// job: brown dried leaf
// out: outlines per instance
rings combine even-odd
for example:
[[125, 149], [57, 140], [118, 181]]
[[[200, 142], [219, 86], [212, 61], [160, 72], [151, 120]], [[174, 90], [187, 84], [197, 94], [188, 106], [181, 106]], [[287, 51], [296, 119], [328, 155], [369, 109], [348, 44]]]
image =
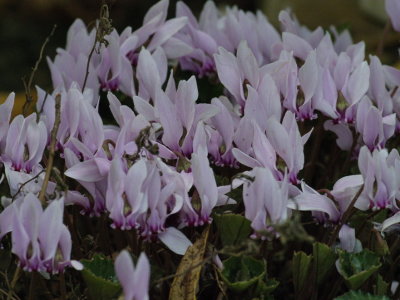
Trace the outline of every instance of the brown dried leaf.
[[200, 275], [201, 269], [203, 265], [204, 261], [204, 256], [206, 248], [209, 231], [210, 226], [208, 225], [203, 231], [201, 236], [193, 245], [189, 247], [182, 259], [179, 265], [174, 278], [170, 291], [169, 296], [169, 300], [196, 300], [196, 292]]

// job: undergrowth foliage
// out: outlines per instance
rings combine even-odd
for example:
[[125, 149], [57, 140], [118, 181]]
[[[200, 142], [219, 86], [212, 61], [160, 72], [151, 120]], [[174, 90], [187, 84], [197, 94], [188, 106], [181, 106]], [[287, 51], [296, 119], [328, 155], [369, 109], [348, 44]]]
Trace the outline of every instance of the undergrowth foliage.
[[[12, 92], [0, 107], [1, 210], [0, 215], [0, 292], [3, 299], [385, 299], [400, 297], [399, 279], [400, 167], [399, 143], [400, 119], [400, 70], [383, 64], [375, 55], [365, 56], [365, 42], [354, 43], [348, 31], [309, 29], [301, 25], [289, 11], [280, 12], [281, 31], [274, 28], [260, 11], [254, 14], [231, 6], [220, 12], [212, 1], [206, 3], [199, 17], [195, 17], [183, 1], [177, 3], [174, 17], [167, 19], [168, 1], [162, 0], [149, 9], [140, 28], [127, 27], [121, 33], [113, 29], [108, 6], [102, 4], [98, 21], [89, 29], [79, 18], [70, 27], [65, 48], [59, 48], [54, 58], [47, 58], [54, 90], [46, 92], [36, 85], [35, 113], [29, 114], [29, 106], [35, 104], [31, 86], [47, 40], [26, 86], [27, 103], [23, 113], [11, 118], [15, 96]], [[399, 31], [400, 5], [397, 0], [386, 0], [386, 7], [394, 29]]]

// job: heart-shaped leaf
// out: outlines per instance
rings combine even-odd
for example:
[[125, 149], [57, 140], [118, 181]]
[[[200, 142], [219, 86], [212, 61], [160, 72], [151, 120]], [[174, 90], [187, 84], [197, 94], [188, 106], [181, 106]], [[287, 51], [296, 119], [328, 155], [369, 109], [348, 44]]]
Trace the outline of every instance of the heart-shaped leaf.
[[389, 300], [389, 298], [385, 296], [374, 295], [367, 293], [366, 293], [359, 291], [350, 291], [338, 297], [334, 298], [334, 300]]
[[313, 263], [314, 263], [317, 276], [317, 283], [320, 284], [324, 279], [330, 270], [334, 265], [335, 264], [336, 256], [335, 252], [328, 246], [327, 245], [322, 243], [317, 242], [313, 244]]
[[337, 270], [343, 277], [350, 288], [355, 289], [359, 288], [373, 273], [379, 269], [381, 265], [380, 261], [379, 256], [366, 249], [361, 252], [357, 253], [350, 253], [345, 251], [339, 250], [339, 258], [336, 262]]
[[230, 289], [237, 292], [241, 292], [247, 289], [254, 284], [261, 280], [265, 274], [266, 266], [264, 261], [257, 260], [251, 257], [245, 256], [232, 256], [223, 262], [223, 269], [221, 273], [221, 277]]
[[309, 274], [311, 265], [312, 257], [311, 255], [307, 255], [303, 252], [295, 252], [292, 263], [293, 281], [296, 293], [297, 292], [298, 292], [303, 288], [305, 281]]
[[104, 257], [104, 256], [96, 254], [92, 260], [83, 260], [81, 261], [84, 266], [82, 273], [84, 279], [87, 286], [89, 295], [91, 299], [102, 300], [112, 299], [117, 297], [121, 293], [121, 288], [119, 284], [115, 274], [113, 261]]
[[217, 227], [219, 231], [219, 235], [224, 246], [233, 245], [237, 244], [247, 238], [251, 234], [252, 230], [250, 225], [250, 221], [240, 215], [234, 214], [224, 214], [220, 215], [215, 215], [214, 218]]

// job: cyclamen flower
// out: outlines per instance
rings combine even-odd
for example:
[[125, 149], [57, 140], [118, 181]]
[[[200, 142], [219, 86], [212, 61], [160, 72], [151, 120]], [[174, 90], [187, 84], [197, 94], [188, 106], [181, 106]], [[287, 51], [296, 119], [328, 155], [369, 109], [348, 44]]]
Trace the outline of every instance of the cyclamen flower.
[[[130, 61], [134, 62], [137, 58], [136, 50], [148, 41], [147, 49], [152, 52], [162, 46], [169, 58], [177, 58], [192, 52], [192, 47], [173, 37], [181, 29], [185, 26], [187, 21], [186, 17], [176, 18], [166, 21], [168, 1], [164, 0], [151, 7], [145, 17], [143, 26], [134, 32], [129, 27], [119, 34], [114, 30], [104, 38], [108, 41], [108, 47], [101, 47], [99, 53], [94, 52], [89, 63], [89, 70], [86, 82], [86, 87], [93, 90], [96, 99], [100, 87], [109, 90], [120, 90], [127, 95], [131, 96], [135, 95], [135, 89], [132, 78], [133, 72]], [[68, 32], [66, 49], [57, 49], [58, 53], [53, 62], [48, 58], [54, 88], [58, 91], [70, 88], [74, 82], [82, 90], [86, 75], [86, 66], [88, 62], [88, 57], [95, 39], [95, 29], [88, 33], [85, 23], [78, 19], [71, 26]]]
[[238, 165], [232, 153], [235, 131], [237, 129], [240, 119], [239, 115], [235, 113], [233, 104], [226, 97], [222, 96], [219, 98], [215, 98], [211, 100], [212, 104], [219, 108], [220, 112], [211, 118], [211, 125], [208, 129], [209, 135], [210, 136], [208, 145], [207, 145], [209, 154], [211, 155], [214, 163], [221, 166], [227, 165], [234, 166]]
[[123, 289], [123, 295], [125, 300], [148, 300], [149, 298], [148, 292], [149, 288], [150, 274], [150, 264], [146, 255], [143, 251], [140, 256], [135, 267], [133, 264], [132, 259], [128, 251], [124, 250], [116, 257], [115, 263], [115, 270], [117, 277], [121, 284]]
[[[297, 118], [301, 120], [313, 118], [315, 108], [334, 120], [353, 123], [355, 119], [356, 105], [369, 89], [370, 71], [368, 64], [364, 61], [365, 44], [361, 42], [357, 44], [353, 44], [347, 31], [339, 35], [333, 27], [333, 33], [337, 37], [334, 44], [328, 32], [325, 34], [321, 27], [312, 32], [306, 28], [300, 26], [297, 21], [292, 19], [287, 11], [280, 12], [279, 18], [284, 27], [284, 31], [282, 35], [282, 49], [279, 60], [264, 67], [278, 83], [278, 86], [285, 98], [283, 105], [296, 114]], [[276, 68], [286, 60], [292, 65], [291, 73], [286, 73], [287, 80], [282, 81], [282, 69]], [[295, 61], [290, 59], [290, 54], [304, 61], [303, 65], [296, 76]], [[304, 99], [297, 97], [297, 87], [298, 83], [303, 91]], [[274, 74], [274, 70], [279, 70], [278, 74]], [[371, 78], [371, 84], [377, 85]]]
[[392, 23], [393, 27], [395, 30], [400, 32], [400, 5], [399, 1], [395, 0], [385, 0], [385, 5], [386, 11], [389, 16]]
[[121, 159], [115, 158], [112, 163], [108, 177], [108, 184], [106, 198], [106, 206], [115, 227], [127, 230], [134, 228], [138, 229], [142, 236], [149, 239], [152, 238], [165, 230], [165, 221], [168, 216], [176, 213], [182, 208], [184, 196], [183, 182], [179, 174], [166, 165], [158, 158], [153, 161], [143, 158], [138, 160], [126, 171]]
[[107, 178], [110, 170], [111, 162], [114, 157], [120, 158], [124, 155], [136, 155], [140, 151], [147, 151], [144, 149], [139, 149], [135, 141], [143, 129], [150, 128], [149, 133], [152, 134], [153, 128], [141, 115], [135, 116], [134, 112], [128, 107], [120, 104], [120, 102], [113, 94], [109, 93], [108, 97], [110, 105], [110, 109], [116, 121], [120, 127], [116, 126], [104, 126], [104, 139], [102, 147], [96, 152], [93, 153], [85, 144], [73, 137], [70, 140], [75, 152], [66, 147], [63, 153], [68, 170], [64, 173], [69, 177], [73, 178], [79, 182], [87, 191], [91, 196], [93, 201], [75, 191], [69, 191], [65, 198], [68, 203], [74, 203], [83, 207], [83, 212], [92, 215], [100, 215], [106, 208], [106, 204]]
[[309, 119], [314, 119], [317, 117], [314, 113], [315, 102], [316, 94], [319, 82], [318, 81], [320, 77], [320, 67], [317, 62], [317, 57], [315, 51], [311, 51], [308, 55], [305, 61], [303, 66], [299, 70], [299, 83], [302, 89], [303, 93], [304, 100], [301, 100], [301, 104], [298, 108], [297, 116], [300, 120]]
[[344, 108], [338, 108], [338, 111], [341, 115], [340, 119], [344, 121], [349, 123], [353, 123], [356, 117], [356, 106], [368, 90], [369, 86], [370, 70], [368, 65], [365, 61], [360, 64], [349, 74], [345, 77], [346, 79], [341, 90], [344, 97], [343, 104]]
[[390, 82], [386, 75], [385, 67], [389, 67], [382, 65], [378, 57], [370, 55], [370, 85], [368, 94], [382, 113], [383, 117], [389, 115], [393, 112], [393, 100], [391, 96], [391, 91], [387, 89], [387, 86], [390, 86]]
[[340, 248], [348, 252], [359, 252], [363, 249], [362, 248], [360, 241], [356, 239], [355, 234], [355, 229], [348, 226], [348, 225], [344, 224], [343, 225], [338, 235], [340, 242]]
[[287, 111], [282, 121], [282, 124], [274, 118], [270, 118], [268, 121], [267, 137], [276, 152], [283, 160], [288, 168], [289, 178], [292, 183], [297, 184], [297, 173], [303, 168], [304, 162], [304, 145], [311, 134], [311, 131], [301, 137], [294, 114], [289, 111]]
[[[60, 91], [71, 88], [73, 82], [76, 82], [80, 88], [82, 88], [86, 74], [86, 66], [88, 62], [88, 57], [95, 39], [96, 30], [94, 28], [89, 34], [86, 27], [82, 20], [78, 19], [70, 26], [67, 35], [67, 40], [65, 49], [59, 48], [57, 50], [57, 54], [53, 62], [48, 57], [47, 60], [51, 74], [54, 89]], [[86, 86], [94, 91], [97, 97], [100, 85], [97, 78], [95, 61], [101, 60], [99, 56], [95, 51], [89, 63], [89, 71], [87, 79]]]
[[[252, 168], [259, 166], [269, 168], [277, 179], [283, 179], [284, 168], [287, 167], [289, 180], [294, 184], [298, 184], [297, 174], [303, 168], [304, 160], [303, 146], [307, 141], [311, 133], [311, 131], [301, 137], [294, 114], [289, 111], [287, 111], [283, 119], [282, 124], [274, 117], [269, 118], [267, 122], [267, 131], [262, 131], [258, 125], [253, 120], [253, 127], [248, 119], [247, 122], [250, 126], [241, 134], [243, 144], [236, 143], [239, 149], [233, 149], [233, 154], [238, 161], [243, 164]], [[239, 124], [239, 128], [237, 132], [239, 132], [241, 124], [247, 119], [246, 115]], [[278, 161], [277, 156], [278, 155], [283, 161]]]
[[139, 54], [137, 66], [136, 71], [136, 77], [138, 81], [138, 96], [147, 102], [151, 99], [155, 102], [156, 92], [161, 89], [161, 87], [165, 81], [167, 76], [167, 69], [168, 62], [165, 53], [162, 48], [158, 48], [152, 53], [143, 47]]
[[154, 240], [158, 238], [170, 249], [177, 254], [183, 255], [191, 243], [182, 232], [173, 227], [166, 227], [165, 223], [168, 216], [178, 213], [181, 209], [184, 202], [188, 203], [189, 199], [187, 193], [193, 183], [185, 183], [185, 179], [181, 175], [165, 164], [159, 158], [155, 158], [154, 161], [143, 158], [138, 159], [126, 172], [123, 164], [119, 158], [115, 158], [112, 163], [108, 177], [106, 200], [107, 209], [113, 222], [112, 227], [124, 230], [136, 229], [143, 238], [150, 240]]
[[[196, 152], [192, 154], [191, 162], [191, 166], [193, 177], [193, 184], [196, 188], [198, 199], [193, 199], [196, 197], [192, 195], [191, 208], [190, 212], [186, 212], [187, 224], [196, 226], [211, 222], [210, 216], [213, 208], [217, 205], [218, 199], [218, 189], [215, 180], [214, 174], [209, 164], [207, 157], [207, 150], [203, 147], [199, 147]], [[200, 208], [196, 210], [192, 208], [195, 206], [194, 201], [200, 201]]]
[[[398, 229], [399, 224], [397, 223], [400, 223], [400, 212], [398, 212], [396, 213], [382, 222], [382, 224], [377, 224], [376, 228], [381, 231], [384, 232], [390, 232], [392, 228], [393, 229], [395, 230]], [[393, 226], [396, 225], [398, 226]], [[391, 227], [392, 226], [394, 227]]]
[[251, 144], [251, 148], [246, 153], [235, 147], [232, 152], [237, 161], [246, 166], [251, 168], [258, 167], [264, 167], [269, 169], [274, 175], [278, 179], [282, 179], [283, 175], [277, 168], [276, 163], [277, 159], [275, 150], [272, 146], [267, 137], [265, 132], [262, 131], [256, 122], [253, 122], [253, 136]]
[[[137, 47], [140, 47], [145, 44], [147, 49], [152, 52], [161, 46], [169, 59], [175, 59], [189, 54], [193, 49], [187, 44], [176, 38], [176, 34], [187, 24], [187, 17], [180, 17], [167, 20], [166, 19], [168, 11], [169, 1], [167, 0], [161, 0], [151, 7], [146, 14], [143, 21], [143, 25], [135, 31], [132, 34], [138, 37]], [[134, 65], [138, 55], [134, 51], [128, 53], [128, 57]]]
[[[334, 198], [338, 204], [341, 214], [344, 214], [350, 204], [352, 200], [356, 195], [359, 190], [362, 186], [364, 182], [362, 175], [358, 174], [359, 175], [351, 175], [343, 177], [336, 181], [332, 189], [331, 194]], [[367, 210], [369, 203], [364, 201], [363, 197], [359, 197], [355, 203], [354, 207], [360, 210]]]
[[90, 194], [92, 201], [87, 197], [75, 191], [67, 191], [65, 198], [66, 205], [71, 203], [76, 204], [82, 207], [82, 213], [98, 216], [105, 211], [105, 198], [107, 187], [107, 176], [110, 166], [110, 162], [103, 158], [97, 157], [81, 162], [76, 154], [67, 147], [64, 151], [65, 164], [68, 169], [64, 173], [65, 175], [78, 181], [86, 190]]
[[215, 64], [209, 57], [216, 53], [217, 47], [220, 46], [233, 54], [239, 48], [239, 44], [245, 40], [259, 63], [267, 63], [274, 59], [277, 54], [275, 50], [281, 41], [281, 37], [275, 28], [270, 24], [265, 16], [260, 12], [255, 13], [245, 12], [235, 7], [229, 7], [222, 13], [212, 1], [207, 1], [205, 4], [198, 20], [198, 22], [189, 9], [182, 1], [177, 3], [176, 16], [186, 16], [188, 19], [188, 24], [175, 36], [194, 48], [192, 52], [180, 59], [181, 68], [200, 72], [200, 76], [212, 71]]
[[[177, 159], [182, 156], [189, 157], [193, 150], [195, 137], [199, 124], [208, 120], [219, 112], [218, 106], [211, 104], [197, 104], [198, 92], [196, 80], [193, 76], [188, 80], [181, 80], [176, 88], [173, 76], [171, 72], [165, 91], [151, 84], [147, 83], [148, 89], [153, 89], [149, 93], [153, 98], [154, 107], [142, 97], [134, 97], [135, 109], [149, 122], [157, 122], [162, 126], [163, 132], [160, 143], [158, 143], [160, 150], [160, 157], [167, 159]], [[147, 70], [149, 78], [154, 78], [156, 82], [160, 82], [157, 68], [153, 68], [153, 71]], [[140, 59], [143, 57], [149, 60], [148, 64], [155, 66], [155, 62], [149, 64], [153, 59], [143, 50]]]
[[251, 226], [255, 232], [255, 236], [262, 236], [263, 232], [267, 232], [271, 231], [271, 226], [283, 223], [288, 219], [288, 210], [287, 206], [289, 198], [288, 194], [289, 186], [286, 177], [280, 182], [276, 180], [269, 169], [256, 167], [251, 171], [246, 173], [247, 176], [254, 177], [254, 181], [243, 180], [243, 199], [245, 207], [245, 217], [251, 221]]
[[319, 193], [309, 186], [302, 181], [301, 184], [302, 191], [293, 197], [289, 203], [288, 207], [294, 210], [305, 211], [312, 211], [313, 216], [320, 222], [324, 222], [328, 220], [334, 223], [339, 221], [340, 217], [340, 213], [335, 204], [332, 200], [325, 195]]
[[400, 171], [400, 157], [398, 152], [394, 148], [389, 154], [386, 148], [381, 150], [376, 149], [371, 153], [367, 146], [363, 146], [360, 150], [358, 160], [358, 164], [361, 174], [346, 176], [340, 179], [335, 183], [331, 192], [337, 202], [338, 202], [341, 215], [347, 210], [350, 203], [361, 187], [363, 189], [354, 206], [358, 209], [362, 210], [375, 209], [381, 209], [388, 208], [395, 212], [399, 210], [396, 199], [400, 199], [400, 194], [399, 189], [400, 185], [400, 181], [397, 175]]
[[[94, 91], [86, 89], [83, 93], [79, 88], [75, 82], [69, 89], [65, 90], [60, 93], [61, 99], [61, 118], [58, 132], [57, 133], [57, 145], [62, 149], [69, 148], [77, 154], [81, 154], [84, 157], [92, 157], [96, 152], [100, 151], [104, 140], [104, 135], [103, 122], [98, 112], [98, 99], [95, 98]], [[51, 132], [55, 118], [55, 104], [54, 95], [45, 95], [43, 91], [38, 88], [38, 98], [37, 107], [38, 111], [43, 111], [41, 118], [46, 125], [48, 132]], [[74, 139], [83, 144], [87, 150], [85, 151], [74, 141]]]
[[[25, 195], [31, 193], [38, 195], [41, 189], [42, 184], [45, 176], [43, 169], [39, 168], [35, 168], [35, 170], [29, 173], [22, 171], [16, 171], [11, 167], [6, 164], [4, 168], [5, 175], [9, 186], [11, 198], [17, 196], [18, 191], [18, 196]], [[48, 186], [46, 192], [49, 195], [53, 194], [56, 186], [55, 182], [49, 181]]]
[[184, 56], [179, 59], [180, 65], [183, 70], [189, 70], [195, 72], [201, 77], [215, 72], [215, 63], [212, 55], [217, 52], [217, 43], [212, 36], [203, 31], [193, 14], [184, 2], [179, 1], [176, 6], [176, 16], [181, 17], [187, 17], [188, 21], [187, 25], [184, 27], [177, 33], [176, 37], [181, 40], [192, 46], [193, 50], [189, 54]]
[[400, 171], [400, 157], [398, 152], [394, 148], [389, 154], [386, 149], [380, 150], [375, 150], [371, 153], [366, 146], [361, 148], [358, 160], [358, 165], [364, 180], [364, 188], [360, 197], [365, 203], [369, 203], [369, 207], [373, 209], [378, 209], [389, 208], [396, 211], [398, 208], [396, 201], [399, 197], [399, 192], [400, 182], [397, 175]]
[[[295, 16], [292, 15], [290, 9], [286, 10], [282, 10], [279, 14], [278, 18], [283, 27], [282, 31], [287, 32], [293, 35], [293, 38], [301, 38], [302, 42], [298, 43], [300, 48], [305, 48], [304, 43], [311, 47], [311, 46], [316, 47], [323, 37], [323, 31], [321, 27], [319, 27], [312, 31], [305, 26], [302, 26], [298, 21]], [[292, 42], [288, 45], [293, 44]], [[307, 55], [307, 53], [304, 54]]]
[[11, 115], [12, 110], [14, 106], [15, 94], [16, 93], [10, 93], [4, 102], [0, 106], [0, 150], [2, 154], [3, 152], [5, 147], [7, 135], [8, 130], [9, 130]]
[[245, 107], [245, 101], [247, 97], [247, 84], [257, 90], [261, 80], [261, 74], [258, 62], [248, 46], [246, 41], [242, 41], [239, 46], [237, 51], [237, 55], [235, 56], [230, 52], [221, 47], [219, 49], [219, 53], [214, 55], [218, 76], [221, 82], [225, 87], [233, 96], [235, 100], [241, 107]]
[[337, 137], [336, 142], [338, 146], [340, 149], [350, 151], [352, 147], [353, 143], [353, 134], [349, 127], [349, 124], [345, 123], [338, 123], [332, 120], [328, 120], [324, 122], [324, 128], [325, 130], [329, 130], [335, 133]]
[[244, 111], [244, 115], [251, 119], [254, 119], [257, 123], [261, 130], [266, 130], [268, 126], [267, 124], [269, 118], [273, 117], [280, 121], [282, 114], [282, 107], [279, 92], [275, 83], [272, 77], [268, 74], [264, 74], [260, 80], [260, 84], [257, 90], [248, 85], [248, 95], [245, 106]]
[[[125, 173], [123, 166], [119, 158], [113, 160], [108, 178], [108, 184], [106, 200], [106, 204], [107, 208], [110, 213], [110, 217], [113, 221], [113, 227], [124, 229], [129, 229], [137, 227], [136, 216], [148, 210], [148, 203], [144, 193], [140, 193], [144, 181], [147, 175], [147, 171], [145, 163], [142, 159], [136, 163], [130, 168], [129, 175]], [[136, 183], [134, 184], [126, 184], [131, 181]], [[124, 191], [129, 187], [129, 191]]]
[[131, 34], [131, 28], [127, 27], [120, 35], [114, 29], [106, 38], [108, 42], [107, 47], [101, 47], [100, 54], [101, 60], [97, 68], [97, 72], [99, 79], [101, 88], [104, 90], [112, 90], [110, 91], [121, 90], [126, 95], [133, 97], [135, 94], [135, 89], [133, 81], [133, 72], [132, 67], [126, 55], [131, 51], [136, 48], [138, 37]]
[[378, 108], [374, 107], [367, 97], [364, 97], [359, 104], [357, 109], [356, 126], [357, 131], [361, 133], [363, 141], [366, 145], [371, 151], [376, 148], [383, 148], [387, 140], [394, 134], [396, 121], [396, 116], [394, 113], [383, 117], [381, 112]]
[[11, 123], [8, 129], [5, 144], [4, 153], [1, 154], [1, 161], [14, 170], [19, 171], [23, 171], [29, 173], [34, 170], [41, 169], [40, 162], [42, 159], [43, 153], [47, 144], [48, 134], [45, 124], [43, 121], [36, 122], [36, 114], [32, 114], [25, 118], [21, 115], [16, 116]]
[[57, 139], [63, 147], [70, 147], [71, 149], [76, 151], [76, 145], [71, 145], [71, 138], [76, 138], [86, 146], [92, 154], [100, 150], [104, 139], [103, 124], [102, 120], [98, 112], [98, 102], [93, 98], [93, 94], [88, 91], [83, 93], [75, 87], [62, 94], [61, 106], [61, 120], [57, 136]]
[[71, 237], [68, 229], [63, 223], [63, 215], [64, 203], [62, 198], [52, 201], [44, 211], [38, 198], [32, 194], [28, 194], [27, 196], [19, 198], [5, 209], [0, 215], [0, 221], [1, 235], [11, 231], [12, 239], [12, 252], [18, 256], [21, 268], [30, 271], [44, 271], [53, 273], [57, 273], [64, 270], [65, 267], [71, 266], [80, 271], [84, 267], [78, 262], [70, 259], [71, 247]]
[[[37, 182], [43, 182], [44, 174], [38, 176], [39, 173], [43, 171], [40, 163], [47, 144], [48, 134], [45, 124], [42, 120], [36, 122], [36, 114], [32, 114], [25, 118], [21, 115], [17, 116], [9, 123], [14, 102], [15, 93], [11, 93], [0, 107], [0, 160], [4, 165], [5, 173], [10, 190], [11, 196], [15, 196], [17, 191], [24, 195], [30, 192], [35, 194], [39, 192], [41, 184]], [[54, 183], [49, 182], [47, 192], [52, 193], [55, 187]], [[36, 176], [38, 177], [36, 181], [23, 184]], [[20, 189], [22, 183], [24, 186]]]

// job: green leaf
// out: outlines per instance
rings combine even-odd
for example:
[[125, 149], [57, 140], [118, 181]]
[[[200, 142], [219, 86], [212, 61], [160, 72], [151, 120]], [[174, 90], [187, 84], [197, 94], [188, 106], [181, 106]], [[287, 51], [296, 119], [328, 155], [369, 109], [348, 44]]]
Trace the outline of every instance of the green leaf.
[[374, 285], [374, 290], [375, 294], [380, 295], [385, 295], [387, 293], [389, 285], [390, 284], [385, 281], [384, 281], [381, 275], [379, 273], [377, 277], [377, 282], [375, 286]]
[[266, 296], [272, 292], [278, 287], [279, 283], [279, 282], [274, 279], [270, 279], [265, 282], [263, 280], [259, 280], [257, 284], [256, 294], [259, 295]]
[[251, 224], [249, 220], [240, 215], [234, 214], [224, 214], [220, 215], [215, 215], [214, 219], [219, 232], [220, 237], [223, 245], [226, 246], [238, 244], [242, 241], [249, 237], [252, 231], [250, 224]]
[[322, 243], [317, 242], [313, 244], [313, 257], [314, 269], [316, 273], [317, 277], [317, 284], [320, 284], [334, 265], [336, 260], [336, 255], [334, 251], [328, 246], [327, 245]]
[[242, 186], [239, 187], [232, 190], [227, 193], [226, 192], [226, 197], [227, 196], [232, 199], [236, 201], [237, 203], [241, 203], [243, 200], [243, 190]]
[[376, 253], [381, 256], [384, 256], [389, 254], [390, 252], [389, 247], [386, 241], [382, 238], [381, 234], [378, 230], [374, 229], [372, 229], [371, 235], [372, 233], [371, 242], [371, 249]]
[[114, 270], [114, 265], [112, 260], [108, 259], [101, 255], [96, 254], [92, 260], [83, 260], [81, 261], [85, 268], [82, 270], [82, 274], [88, 289], [89, 294], [91, 299], [101, 300], [105, 300], [115, 298], [120, 294], [121, 288], [116, 277]]
[[356, 289], [360, 287], [371, 275], [379, 269], [381, 265], [380, 261], [379, 256], [366, 249], [361, 252], [357, 253], [350, 253], [343, 251], [339, 250], [338, 271], [343, 277], [348, 285], [352, 289]]
[[366, 293], [359, 291], [350, 291], [338, 297], [334, 298], [334, 300], [390, 300], [388, 297], [384, 296], [374, 295], [367, 293]]
[[311, 255], [307, 255], [303, 252], [295, 252], [293, 258], [292, 264], [293, 280], [295, 291], [296, 293], [300, 291], [303, 287], [306, 279], [307, 278], [310, 271], [312, 257]]
[[251, 257], [245, 256], [232, 256], [223, 262], [224, 267], [220, 274], [222, 278], [229, 288], [236, 292], [240, 292], [247, 289], [262, 279], [265, 274], [266, 266], [264, 261], [257, 260]]

